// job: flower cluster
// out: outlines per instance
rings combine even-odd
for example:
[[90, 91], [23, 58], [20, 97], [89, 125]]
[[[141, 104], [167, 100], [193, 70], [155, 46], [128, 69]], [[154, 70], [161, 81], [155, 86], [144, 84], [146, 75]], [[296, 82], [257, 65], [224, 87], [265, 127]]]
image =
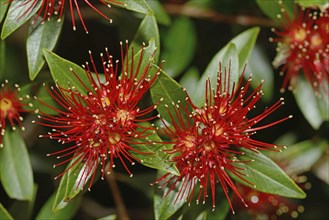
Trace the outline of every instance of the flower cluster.
[[274, 38], [270, 38], [270, 41], [278, 42], [278, 55], [274, 63], [275, 66], [283, 65], [281, 72], [281, 74], [285, 74], [285, 76], [282, 87], [283, 92], [290, 82], [290, 89], [294, 88], [300, 72], [302, 71], [307, 79], [317, 91], [321, 88], [328, 94], [329, 70], [329, 30], [328, 26], [329, 22], [329, 8], [321, 12], [308, 9], [297, 9], [297, 5], [294, 18], [290, 18], [286, 12], [283, 13], [284, 17], [284, 23], [281, 31], [275, 30], [273, 27], [273, 31], [278, 37]]
[[[202, 199], [204, 204], [208, 195], [208, 188], [210, 188], [210, 194], [212, 198], [212, 205], [215, 209], [215, 198], [216, 184], [220, 184], [233, 212], [233, 208], [228, 195], [229, 189], [233, 190], [240, 199], [245, 203], [230, 177], [229, 173], [253, 185], [244, 178], [243, 169], [237, 164], [250, 162], [245, 160], [239, 160], [238, 156], [244, 153], [239, 149], [260, 150], [280, 150], [278, 146], [252, 139], [252, 137], [258, 130], [262, 130], [286, 120], [292, 116], [261, 126], [255, 126], [275, 111], [284, 103], [280, 100], [255, 117], [247, 117], [248, 113], [254, 109], [256, 104], [263, 95], [261, 89], [262, 85], [260, 85], [253, 91], [249, 94], [251, 76], [243, 87], [243, 73], [238, 83], [231, 88], [230, 83], [230, 70], [224, 70], [220, 67], [216, 91], [212, 89], [210, 80], [206, 81], [205, 105], [201, 108], [194, 105], [187, 94], [186, 102], [185, 106], [181, 104], [179, 108], [175, 107], [175, 112], [170, 114], [172, 122], [172, 127], [166, 124], [164, 129], [166, 133], [173, 141], [173, 148], [167, 152], [173, 155], [171, 160], [175, 163], [181, 175], [177, 176], [167, 173], [156, 181], [161, 187], [168, 185], [170, 189], [168, 193], [178, 185], [180, 188], [176, 201], [179, 198], [189, 200], [190, 203], [195, 192], [198, 191], [197, 204]], [[199, 191], [195, 188], [199, 184]], [[192, 112], [188, 111], [191, 107]]]
[[22, 113], [27, 112], [24, 108], [25, 103], [24, 105], [22, 102], [22, 98], [19, 98], [17, 93], [20, 89], [18, 85], [16, 83], [15, 85], [15, 89], [13, 90], [10, 89], [8, 84], [8, 80], [5, 80], [5, 83], [1, 85], [0, 98], [0, 127], [1, 131], [0, 138], [0, 147], [3, 147], [2, 139], [4, 135], [7, 125], [7, 121], [9, 122], [13, 130], [16, 130], [15, 123], [18, 123], [22, 130], [26, 130], [25, 129], [22, 124], [23, 118], [21, 115]]
[[[151, 77], [151, 59], [145, 67], [142, 66], [144, 50], [143, 46], [139, 57], [136, 61], [133, 48], [129, 59], [128, 44], [126, 44], [126, 57], [124, 57], [124, 50], [121, 42], [121, 71], [119, 71], [119, 60], [115, 61], [106, 48], [106, 55], [101, 54], [103, 70], [104, 74], [99, 74], [90, 51], [91, 64], [87, 63], [83, 66], [88, 77], [90, 86], [83, 82], [75, 72], [71, 69], [71, 73], [75, 75], [87, 92], [85, 95], [70, 85], [67, 89], [57, 84], [58, 92], [54, 87], [50, 92], [51, 96], [61, 105], [61, 109], [54, 108], [41, 101], [41, 103], [56, 111], [58, 115], [52, 116], [40, 111], [40, 118], [43, 119], [39, 124], [52, 128], [52, 131], [45, 135], [40, 136], [54, 139], [63, 144], [71, 142], [72, 146], [48, 155], [59, 155], [58, 158], [68, 158], [54, 166], [58, 166], [74, 160], [74, 164], [70, 166], [62, 173], [57, 176], [58, 177], [62, 175], [73, 166], [78, 163], [83, 163], [87, 165], [84, 176], [87, 177], [91, 175], [93, 180], [99, 163], [101, 167], [102, 179], [107, 171], [109, 173], [115, 165], [114, 159], [118, 158], [121, 162], [129, 174], [132, 175], [125, 163], [126, 160], [133, 164], [136, 159], [131, 153], [145, 153], [134, 148], [133, 145], [144, 144], [150, 143], [145, 141], [148, 135], [154, 131], [154, 127], [145, 127], [138, 124], [141, 122], [147, 122], [158, 116], [147, 116], [156, 108], [156, 104], [144, 109], [139, 109], [138, 104], [153, 83], [156, 79], [159, 72], [159, 68]], [[109, 160], [109, 166], [106, 171], [106, 165]], [[90, 188], [93, 181], [90, 181], [89, 189]], [[87, 183], [83, 181], [83, 186]]]
[[[88, 33], [88, 31], [81, 13], [80, 9], [79, 2], [81, 3], [81, 1], [75, 0], [41, 0], [43, 1], [37, 0], [28, 0], [26, 1], [22, 1], [21, 7], [25, 6], [26, 9], [21, 16], [25, 15], [32, 12], [34, 8], [39, 7], [35, 20], [42, 15], [43, 21], [49, 20], [53, 15], [59, 15], [58, 21], [61, 21], [64, 11], [65, 7], [69, 5], [71, 17], [72, 21], [73, 29], [76, 30], [75, 18], [74, 13], [75, 15], [74, 7], [75, 7], [79, 18], [86, 33]], [[83, 0], [87, 5], [100, 15], [111, 22], [113, 21], [98, 9], [95, 5], [95, 3], [93, 3], [89, 0]], [[97, 0], [102, 4], [107, 5], [105, 6], [111, 7], [109, 3], [114, 3], [121, 4], [117, 1], [113, 0]], [[15, 1], [14, 0], [10, 0], [9, 2]]]

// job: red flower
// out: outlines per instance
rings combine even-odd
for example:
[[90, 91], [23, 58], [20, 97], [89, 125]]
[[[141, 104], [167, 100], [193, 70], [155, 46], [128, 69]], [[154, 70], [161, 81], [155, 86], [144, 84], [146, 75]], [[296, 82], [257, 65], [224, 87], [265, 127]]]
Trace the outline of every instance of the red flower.
[[311, 11], [310, 9], [302, 10], [296, 8], [294, 17], [292, 20], [284, 11], [284, 23], [281, 31], [273, 30], [279, 37], [272, 39], [271, 37], [269, 41], [279, 42], [278, 47], [278, 54], [274, 64], [276, 66], [283, 65], [281, 72], [281, 74], [285, 74], [285, 76], [282, 87], [282, 92], [287, 87], [290, 81], [290, 89], [294, 88], [297, 78], [302, 70], [306, 78], [313, 86], [318, 91], [321, 87], [327, 95], [328, 93], [329, 71], [329, 27], [329, 9], [323, 12]]
[[[155, 182], [160, 183], [160, 187], [170, 184], [170, 189], [168, 193], [173, 190], [176, 185], [181, 184], [177, 198], [185, 199], [186, 194], [190, 203], [198, 184], [200, 189], [198, 190], [197, 203], [202, 199], [204, 204], [208, 194], [209, 187], [212, 200], [212, 205], [215, 209], [215, 189], [218, 182], [223, 190], [233, 212], [233, 208], [229, 198], [228, 192], [231, 188], [242, 201], [243, 200], [236, 188], [228, 173], [229, 172], [247, 182], [244, 178], [243, 169], [238, 166], [239, 163], [245, 163], [249, 161], [240, 161], [236, 156], [243, 153], [238, 149], [263, 150], [276, 150], [277, 146], [252, 139], [252, 135], [259, 131], [279, 123], [289, 118], [290, 116], [272, 123], [255, 127], [258, 123], [271, 114], [284, 103], [280, 100], [257, 116], [253, 117], [246, 116], [255, 106], [262, 95], [260, 84], [253, 92], [246, 94], [250, 86], [251, 77], [243, 87], [242, 85], [243, 75], [236, 87], [230, 88], [229, 84], [230, 80], [230, 71], [222, 73], [221, 68], [217, 83], [217, 88], [214, 92], [208, 79], [206, 83], [206, 102], [204, 106], [200, 108], [195, 106], [187, 94], [187, 106], [175, 107], [175, 113], [170, 113], [173, 128], [165, 124], [165, 132], [173, 141], [174, 147], [167, 153], [174, 154], [171, 161], [176, 162], [177, 167], [180, 172], [180, 176], [175, 176], [169, 173], [165, 174]], [[184, 120], [184, 116], [188, 116], [189, 120]], [[192, 113], [189, 112], [189, 108], [193, 109]]]
[[[69, 5], [71, 17], [72, 21], [73, 29], [76, 30], [75, 18], [74, 13], [74, 7], [76, 8], [78, 15], [79, 18], [86, 33], [88, 33], [88, 31], [84, 21], [81, 13], [80, 8], [79, 1], [80, 3], [83, 1], [79, 0], [41, 0], [41, 3], [40, 2], [40, 0], [25, 0], [27, 1], [22, 1], [21, 7], [28, 4], [29, 6], [22, 16], [26, 14], [27, 13], [29, 13], [36, 7], [40, 4], [41, 5], [37, 13], [37, 15], [35, 19], [41, 16], [43, 17], [43, 21], [45, 21], [49, 19], [54, 15], [55, 15], [59, 14], [59, 18], [58, 21], [61, 21], [65, 7]], [[91, 1], [89, 0], [83, 0], [86, 4], [96, 12], [106, 19], [112, 22], [112, 20], [98, 9], [95, 5], [95, 3], [91, 3]], [[111, 7], [109, 3], [115, 3], [120, 4], [118, 1], [114, 0], [99, 0], [97, 1], [109, 7]], [[15, 1], [13, 0], [9, 0], [9, 2]]]
[[[144, 117], [156, 108], [156, 105], [141, 110], [137, 105], [153, 83], [159, 73], [159, 69], [153, 77], [149, 76], [151, 61], [147, 60], [148, 64], [143, 70], [141, 68], [144, 52], [144, 46], [138, 60], [134, 60], [135, 55], [133, 50], [129, 60], [128, 50], [128, 46], [126, 43], [126, 56], [127, 62], [124, 62], [124, 53], [121, 43], [121, 72], [118, 71], [119, 67], [119, 61], [115, 62], [112, 56], [106, 51], [106, 58], [101, 54], [104, 75], [97, 72], [91, 53], [90, 52], [91, 68], [89, 65], [83, 66], [90, 82], [91, 87], [82, 82], [75, 73], [71, 70], [74, 75], [80, 80], [81, 85], [85, 87], [88, 93], [84, 94], [79, 92], [72, 87], [66, 89], [58, 85], [59, 92], [52, 88], [51, 96], [63, 107], [60, 109], [56, 109], [41, 101], [41, 103], [58, 112], [58, 115], [52, 116], [42, 112], [40, 117], [45, 122], [37, 122], [53, 129], [46, 135], [41, 135], [41, 137], [48, 137], [54, 139], [63, 144], [71, 142], [72, 146], [48, 155], [61, 155], [57, 158], [62, 158], [67, 157], [67, 159], [55, 165], [55, 167], [69, 162], [75, 158], [75, 164], [80, 163], [84, 163], [87, 167], [84, 171], [84, 177], [92, 175], [92, 181], [90, 182], [89, 189], [92, 183], [96, 172], [96, 168], [99, 162], [101, 166], [102, 178], [104, 177], [106, 164], [109, 160], [109, 171], [115, 166], [114, 159], [118, 157], [121, 162], [129, 174], [132, 175], [125, 163], [125, 159], [134, 165], [133, 161], [138, 159], [132, 156], [131, 152], [138, 153], [145, 153], [133, 148], [132, 144], [146, 144], [150, 142], [146, 141], [140, 141], [155, 131], [153, 127], [143, 127], [137, 123], [149, 121], [157, 117]], [[55, 178], [61, 176], [73, 167], [71, 166]], [[101, 74], [105, 78], [104, 82], [100, 80]], [[130, 59], [131, 63], [127, 63]]]
[[22, 102], [22, 98], [17, 98], [17, 93], [20, 89], [18, 85], [16, 83], [15, 88], [16, 86], [15, 90], [13, 90], [9, 89], [8, 82], [6, 79], [4, 84], [1, 85], [0, 100], [0, 127], [1, 131], [0, 138], [0, 147], [3, 147], [2, 139], [4, 135], [7, 125], [6, 121], [7, 122], [8, 120], [13, 130], [16, 130], [15, 123], [16, 123], [20, 126], [22, 130], [26, 130], [25, 129], [22, 124], [23, 117], [21, 115], [22, 113], [27, 112], [24, 108], [24, 104]]

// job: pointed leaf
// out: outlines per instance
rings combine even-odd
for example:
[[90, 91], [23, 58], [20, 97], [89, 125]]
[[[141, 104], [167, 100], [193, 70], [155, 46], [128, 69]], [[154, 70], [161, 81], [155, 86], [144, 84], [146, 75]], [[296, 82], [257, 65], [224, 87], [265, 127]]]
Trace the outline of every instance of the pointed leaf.
[[[57, 190], [56, 197], [53, 204], [52, 210], [55, 212], [65, 207], [70, 204], [71, 200], [77, 196], [83, 189], [84, 183], [88, 183], [88, 182], [92, 175], [94, 170], [98, 167], [96, 162], [93, 166], [89, 164], [79, 162], [74, 164], [80, 157], [75, 157], [67, 166], [67, 168], [71, 167], [61, 178], [59, 186]], [[91, 170], [88, 174], [86, 176], [86, 170]]]
[[121, 0], [116, 2], [119, 2], [117, 3], [111, 2], [110, 1], [111, 5], [115, 5], [119, 7], [122, 7], [129, 10], [141, 13], [148, 15], [154, 15], [153, 11], [152, 10], [149, 6], [145, 0]]
[[10, 198], [21, 200], [32, 200], [33, 196], [33, 175], [30, 161], [28, 153], [24, 142], [19, 132], [15, 131], [11, 131], [7, 129], [4, 136], [3, 141], [3, 147], [0, 151], [0, 177], [3, 186], [6, 192]]
[[193, 68], [188, 69], [188, 71], [184, 73], [179, 83], [181, 84], [181, 86], [185, 88], [188, 93], [189, 94], [193, 94], [196, 89], [199, 81], [199, 77], [200, 75], [198, 71], [195, 67], [191, 67]]
[[[69, 61], [64, 59], [52, 52], [48, 50], [44, 49], [43, 52], [46, 60], [50, 69], [51, 74], [55, 82], [56, 82], [61, 86], [65, 88], [67, 88], [69, 84], [70, 85], [75, 87], [80, 93], [85, 94], [87, 90], [86, 89], [81, 83], [79, 80], [80, 79], [87, 87], [91, 88], [91, 86], [88, 78], [86, 74], [84, 69], [77, 65]], [[74, 73], [70, 70], [73, 69]], [[77, 77], [75, 75], [76, 73]]]
[[163, 6], [159, 1], [160, 0], [146, 0], [147, 2], [147, 3], [153, 11], [157, 21], [158, 21], [159, 24], [165, 25], [169, 25], [171, 21], [170, 22], [170, 17], [166, 11]]
[[[253, 162], [244, 163], [240, 163], [236, 166], [246, 169], [242, 172], [247, 176], [244, 178], [255, 185], [255, 189], [262, 192], [274, 194], [286, 197], [295, 198], [305, 198], [306, 194], [297, 186], [293, 180], [289, 178], [285, 172], [276, 164], [270, 159], [263, 154], [254, 152], [249, 150], [242, 150], [245, 154], [238, 157], [242, 161], [246, 160], [250, 160]], [[233, 178], [245, 185], [251, 187], [250, 185], [234, 175], [232, 175]]]
[[46, 219], [49, 220], [68, 219], [72, 219], [76, 212], [77, 212], [81, 202], [82, 198], [81, 196], [78, 197], [74, 200], [70, 201], [67, 205], [67, 206], [62, 209], [55, 212], [52, 211], [52, 207], [54, 203], [56, 197], [56, 193], [54, 193], [47, 201], [43, 206], [39, 212], [36, 217], [36, 220], [42, 220]]
[[[180, 184], [178, 183], [175, 188], [171, 190], [169, 194], [167, 196], [167, 193], [170, 187], [166, 186], [161, 188], [155, 188], [154, 201], [154, 208], [155, 220], [165, 220], [172, 216], [174, 214], [184, 205], [185, 201], [185, 197], [187, 196], [187, 191], [189, 190], [186, 190], [184, 195], [182, 197], [183, 199], [177, 199], [177, 202], [176, 199], [180, 188]], [[162, 176], [165, 173], [161, 172], [158, 172], [158, 178]]]
[[1, 35], [1, 39], [4, 39], [12, 33], [34, 15], [39, 9], [41, 7], [42, 1], [29, 1], [13, 0], [10, 6], [6, 17], [3, 25]]
[[[164, 152], [164, 150], [168, 150], [171, 146], [167, 144], [152, 144], [152, 141], [158, 143], [162, 141], [160, 137], [159, 137], [157, 133], [153, 133], [148, 136], [149, 144], [139, 144], [134, 146], [134, 148], [142, 152], [148, 153], [146, 154], [142, 154], [134, 153], [132, 150], [131, 153], [132, 155], [140, 160], [143, 165], [156, 169], [171, 173], [175, 175], [179, 175], [179, 172], [174, 163], [168, 161], [169, 159], [169, 155]], [[152, 126], [148, 123], [145, 123], [141, 125], [145, 127]]]
[[160, 51], [160, 37], [158, 27], [156, 20], [154, 16], [150, 16], [146, 15], [145, 16], [140, 25], [137, 31], [129, 48], [134, 48], [135, 52], [140, 50], [143, 43], [145, 43], [149, 42], [149, 45], [151, 45], [152, 40], [156, 49], [156, 52], [154, 56], [154, 60], [155, 64], [158, 60]]
[[5, 208], [0, 202], [0, 219], [3, 220], [14, 220], [14, 219]]
[[164, 119], [169, 122], [171, 121], [171, 118], [168, 111], [172, 112], [173, 114], [174, 110], [173, 103], [176, 104], [179, 100], [183, 107], [184, 106], [186, 105], [186, 100], [185, 102], [186, 95], [181, 86], [173, 79], [169, 76], [163, 71], [161, 71], [161, 73], [150, 90], [152, 99], [154, 103], [158, 102], [159, 100], [163, 100], [157, 105], [157, 110]]
[[191, 61], [193, 59], [196, 47], [196, 33], [195, 29], [191, 20], [185, 17], [178, 17], [175, 21], [171, 26], [168, 32], [165, 36], [163, 43], [163, 48], [162, 58], [166, 61], [163, 68], [166, 73], [172, 77], [178, 76], [187, 66]]
[[232, 88], [234, 83], [237, 83], [240, 75], [239, 68], [239, 60], [237, 51], [236, 46], [232, 43], [228, 43], [225, 47], [220, 50], [212, 59], [208, 65], [199, 82], [197, 88], [195, 92], [191, 94], [191, 98], [197, 106], [202, 106], [205, 102], [205, 90], [206, 80], [209, 78], [213, 89], [216, 89], [217, 85], [217, 79], [219, 71], [220, 63], [222, 67], [222, 70], [226, 69], [228, 74], [230, 72], [230, 88]]
[[298, 4], [304, 7], [317, 7], [322, 8], [324, 9], [328, 3], [328, 1], [326, 0], [311, 0], [313, 1], [307, 0], [297, 0]]
[[315, 129], [319, 129], [323, 121], [328, 121], [329, 119], [329, 101], [324, 97], [319, 97], [315, 95], [315, 92], [309, 83], [304, 78], [300, 77], [299, 77], [294, 93], [293, 93], [297, 103], [300, 109], [304, 116], [311, 126]]
[[106, 216], [96, 219], [99, 220], [116, 220], [117, 218], [118, 217], [114, 214]]
[[52, 19], [42, 24], [41, 24], [43, 19], [39, 17], [35, 24], [30, 24], [29, 32], [26, 44], [28, 61], [29, 76], [31, 80], [34, 80], [38, 73], [39, 73], [45, 62], [43, 55], [43, 49], [45, 48], [52, 52], [59, 38], [61, 32], [63, 21], [58, 22], [58, 20]]

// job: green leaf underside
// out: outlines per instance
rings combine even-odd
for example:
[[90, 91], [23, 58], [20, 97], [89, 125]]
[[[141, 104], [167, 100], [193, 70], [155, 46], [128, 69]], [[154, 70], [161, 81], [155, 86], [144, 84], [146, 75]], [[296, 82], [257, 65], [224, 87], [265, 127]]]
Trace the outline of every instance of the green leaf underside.
[[298, 4], [304, 7], [316, 7], [323, 8], [327, 3], [328, 5], [328, 0], [311, 0], [313, 1], [307, 0], [297, 0]]
[[14, 220], [14, 219], [10, 214], [0, 202], [0, 219], [3, 220]]
[[28, 61], [29, 76], [31, 80], [34, 80], [38, 73], [39, 73], [45, 62], [43, 55], [43, 49], [47, 49], [51, 52], [54, 48], [61, 32], [63, 21], [59, 22], [57, 20], [53, 19], [42, 24], [42, 18], [38, 18], [37, 22], [33, 25], [30, 25], [29, 33], [26, 44]]
[[[148, 136], [148, 140], [150, 141], [150, 144], [139, 144], [134, 146], [134, 149], [145, 153], [147, 154], [142, 154], [131, 151], [130, 152], [133, 156], [139, 159], [142, 165], [167, 172], [171, 173], [175, 175], [179, 175], [179, 171], [173, 163], [168, 161], [169, 157], [164, 151], [169, 149], [173, 146], [166, 144], [152, 144], [152, 141], [159, 142], [163, 141], [160, 138], [157, 133], [153, 133]], [[141, 125], [148, 128], [150, 125], [149, 123], [145, 123]], [[146, 142], [144, 141], [146, 140], [141, 140], [142, 141]]]
[[[52, 211], [55, 212], [66, 207], [81, 191], [83, 191], [83, 185], [85, 182], [88, 187], [88, 182], [94, 172], [93, 172], [97, 167], [98, 163], [93, 164], [96, 166], [90, 168], [87, 164], [83, 162], [79, 162], [75, 164], [74, 163], [79, 160], [79, 156], [77, 156], [67, 165], [66, 169], [71, 167], [61, 178], [59, 186], [57, 190], [56, 196], [53, 203]], [[88, 176], [86, 176], [86, 169], [92, 169]]]
[[192, 94], [196, 90], [199, 80], [199, 74], [198, 70], [194, 67], [192, 67], [186, 71], [182, 76], [180, 82], [179, 82], [183, 88], [185, 88], [188, 94]]
[[117, 218], [118, 217], [114, 214], [106, 216], [96, 219], [99, 220], [116, 220]]
[[240, 75], [239, 70], [239, 62], [238, 55], [236, 47], [233, 43], [229, 43], [216, 54], [208, 65], [199, 82], [195, 93], [190, 94], [192, 100], [193, 100], [194, 104], [200, 107], [205, 103], [205, 96], [206, 80], [209, 79], [211, 83], [212, 88], [216, 90], [217, 86], [217, 81], [219, 69], [221, 63], [223, 73], [222, 75], [223, 79], [225, 74], [224, 74], [226, 69], [227, 74], [230, 73], [230, 83], [229, 81], [230, 88], [233, 88], [233, 84], [238, 82], [239, 76]]
[[[323, 121], [327, 121], [329, 120], [329, 116], [328, 111], [329, 113], [329, 107], [328, 100], [325, 100], [325, 98], [316, 96], [315, 92], [309, 82], [304, 79], [305, 78], [299, 77], [297, 81], [296, 87], [294, 93], [293, 93], [298, 106], [301, 111], [306, 119], [309, 123], [314, 129], [319, 129]], [[307, 100], [307, 103], [305, 103], [305, 100]]]
[[11, 131], [7, 129], [4, 136], [3, 141], [4, 148], [0, 150], [0, 177], [3, 186], [6, 192], [10, 198], [21, 200], [32, 200], [33, 194], [33, 175], [30, 161], [28, 153], [24, 142], [19, 132], [15, 131]]
[[[161, 188], [155, 188], [155, 192], [153, 202], [154, 200], [154, 207], [155, 219], [158, 220], [162, 220], [167, 219], [174, 214], [183, 206], [185, 202], [185, 198], [187, 195], [187, 189], [181, 200], [180, 198], [176, 200], [180, 188], [180, 184], [177, 184], [175, 188], [167, 195], [166, 194], [170, 187], [166, 186]], [[164, 173], [162, 172], [158, 172], [157, 178], [160, 178]], [[166, 195], [165, 197], [163, 196]]]
[[[173, 104], [173, 102], [176, 106], [179, 100], [182, 106], [186, 106], [186, 95], [181, 86], [173, 79], [169, 76], [163, 71], [161, 71], [161, 73], [150, 90], [152, 99], [154, 103], [156, 103], [160, 100], [163, 100], [157, 105], [157, 110], [160, 114], [162, 118], [163, 118], [170, 123], [171, 119], [170, 115], [168, 111], [170, 111], [175, 120], [177, 120], [175, 113]], [[186, 119], [188, 118], [187, 117], [183, 112], [182, 115]], [[168, 107], [165, 106], [167, 105]]]
[[118, 6], [118, 7], [122, 7], [129, 10], [145, 14], [149, 15], [153, 15], [154, 14], [152, 10], [146, 2], [145, 0], [121, 0], [116, 2], [119, 2], [117, 3], [110, 2], [112, 6], [113, 5]]
[[[74, 88], [79, 92], [83, 94], [87, 94], [87, 89], [83, 86], [79, 80], [79, 79], [90, 89], [92, 89], [89, 79], [83, 68], [69, 61], [64, 59], [52, 52], [44, 48], [43, 52], [46, 60], [50, 69], [51, 74], [55, 82], [56, 82], [62, 87], [67, 89], [69, 85]], [[72, 68], [73, 72], [70, 71], [70, 68]], [[76, 73], [77, 77], [75, 75]]]
[[170, 17], [162, 5], [158, 0], [146, 0], [147, 2], [147, 3], [153, 11], [157, 21], [158, 21], [159, 24], [168, 25], [171, 23]]
[[72, 219], [72, 218], [78, 210], [79, 207], [82, 200], [82, 196], [79, 196], [75, 199], [71, 201], [63, 208], [54, 212], [52, 209], [54, 203], [56, 198], [56, 191], [47, 201], [43, 206], [39, 212], [36, 217], [36, 220], [45, 220], [43, 219], [51, 220], [68, 219]]
[[164, 48], [162, 56], [165, 61], [164, 67], [163, 68], [165, 72], [173, 78], [179, 75], [187, 66], [191, 61], [194, 55], [196, 47], [196, 40], [197, 42], [195, 30], [192, 22], [190, 19], [183, 17], [178, 17], [175, 21], [170, 28], [167, 34], [164, 39], [164, 43], [163, 44]]
[[[256, 186], [255, 190], [267, 193], [274, 194], [286, 197], [293, 198], [305, 198], [306, 194], [295, 184], [293, 180], [289, 178], [285, 172], [276, 164], [270, 159], [263, 154], [254, 152], [249, 150], [241, 150], [246, 154], [237, 157], [242, 161], [254, 160], [252, 162], [244, 163], [240, 163], [235, 166], [237, 166], [246, 169], [242, 172], [247, 175], [244, 178]], [[234, 175], [232, 177], [241, 183], [247, 186], [252, 187], [252, 186]]]
[[5, 39], [7, 37], [17, 29], [21, 26], [36, 13], [39, 9], [41, 7], [42, 1], [37, 1], [37, 2], [34, 8], [25, 13], [35, 2], [36, 1], [29, 1], [25, 2], [20, 0], [14, 0], [11, 4], [9, 8], [8, 12], [3, 25], [1, 35], [1, 39]]

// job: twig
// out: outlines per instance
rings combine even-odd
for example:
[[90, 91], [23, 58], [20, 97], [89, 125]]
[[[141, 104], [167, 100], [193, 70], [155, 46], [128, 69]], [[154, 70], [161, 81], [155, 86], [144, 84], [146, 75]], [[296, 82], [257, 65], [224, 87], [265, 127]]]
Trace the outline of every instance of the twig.
[[116, 205], [117, 215], [118, 219], [123, 220], [129, 220], [129, 217], [125, 206], [121, 195], [116, 181], [115, 178], [115, 174], [112, 170], [110, 175], [105, 175], [106, 177], [106, 179], [113, 194], [113, 197]]
[[201, 8], [194, 6], [187, 5], [169, 4], [164, 4], [164, 7], [169, 14], [174, 15], [182, 15], [194, 18], [208, 20], [215, 22], [221, 22], [226, 23], [237, 24], [245, 26], [254, 26], [256, 25], [268, 27], [276, 27], [278, 24], [274, 22], [269, 19], [258, 17], [247, 15], [233, 15], [221, 14], [215, 11], [209, 9]]

